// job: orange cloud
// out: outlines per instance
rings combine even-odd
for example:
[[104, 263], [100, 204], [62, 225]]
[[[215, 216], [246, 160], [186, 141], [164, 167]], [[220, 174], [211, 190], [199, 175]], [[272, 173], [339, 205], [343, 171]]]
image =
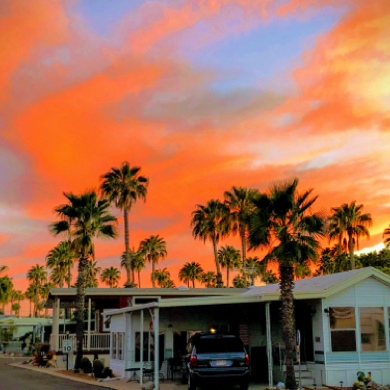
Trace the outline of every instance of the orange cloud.
[[63, 41], [66, 37], [68, 20], [66, 16], [64, 8], [60, 0], [47, 1], [43, 0], [26, 1], [22, 0], [4, 0], [1, 6], [2, 15], [0, 18], [0, 32], [1, 30], [0, 43], [1, 48], [0, 57], [0, 105], [7, 98], [10, 87], [10, 77], [18, 66], [29, 58], [32, 53], [32, 49], [39, 45], [54, 45]]

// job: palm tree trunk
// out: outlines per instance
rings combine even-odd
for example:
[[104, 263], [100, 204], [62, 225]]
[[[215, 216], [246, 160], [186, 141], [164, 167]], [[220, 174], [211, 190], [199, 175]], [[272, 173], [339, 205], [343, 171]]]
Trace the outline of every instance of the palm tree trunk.
[[78, 269], [78, 273], [76, 285], [77, 289], [76, 302], [76, 330], [77, 350], [75, 368], [80, 369], [81, 367], [81, 360], [83, 356], [83, 348], [84, 326], [85, 295], [86, 294], [85, 281], [85, 269], [87, 261], [87, 258], [83, 256], [79, 261]]
[[295, 390], [297, 388], [295, 376], [293, 357], [294, 342], [295, 338], [294, 329], [294, 300], [292, 291], [294, 287], [294, 272], [293, 267], [287, 266], [279, 265], [280, 277], [281, 307], [282, 339], [285, 345], [286, 361], [286, 388]]
[[348, 234], [348, 244], [350, 256], [351, 268], [353, 270], [355, 269], [355, 265], [354, 250], [354, 245], [353, 238], [352, 234]]
[[[129, 226], [128, 215], [128, 211], [125, 207], [124, 210], [124, 225], [125, 245], [126, 257], [128, 264], [130, 264], [129, 251], [130, 253], [129, 244]], [[126, 267], [127, 275], [127, 280], [125, 284], [125, 286], [131, 285], [130, 284], [134, 281], [132, 280], [131, 279], [131, 267], [130, 265]]]
[[213, 236], [213, 244], [215, 260], [216, 264], [217, 276], [216, 275], [217, 283], [217, 287], [223, 287], [223, 283], [222, 276], [220, 269], [220, 267], [218, 257], [217, 243], [215, 238]]
[[[244, 228], [240, 227], [240, 233], [242, 245], [242, 267], [245, 268], [246, 266], [246, 243], [245, 230], [245, 226]], [[243, 272], [243, 277], [245, 283], [246, 281], [246, 274], [247, 273]]]
[[155, 262], [153, 258], [152, 261], [152, 284], [154, 289], [155, 287], [155, 277], [154, 279], [155, 271]]
[[70, 288], [71, 278], [71, 267], [68, 267], [68, 288]]
[[138, 288], [141, 288], [141, 277], [140, 276], [141, 272], [139, 270], [138, 273]]
[[229, 288], [229, 270], [230, 266], [229, 268], [229, 262], [227, 262], [227, 288]]
[[30, 310], [29, 316], [32, 317], [32, 301], [30, 298], [29, 303], [30, 303], [29, 308], [29, 312]]
[[195, 287], [195, 279], [192, 280], [193, 286], [194, 289]]

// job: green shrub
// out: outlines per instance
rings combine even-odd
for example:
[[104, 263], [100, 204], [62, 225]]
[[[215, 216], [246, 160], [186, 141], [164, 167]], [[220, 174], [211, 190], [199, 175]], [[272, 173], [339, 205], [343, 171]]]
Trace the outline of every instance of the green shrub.
[[105, 367], [102, 373], [102, 377], [105, 378], [110, 377], [111, 379], [112, 375], [112, 371], [109, 367]]
[[84, 373], [92, 373], [92, 364], [90, 360], [86, 357], [83, 357], [81, 360], [81, 369], [82, 369]]
[[102, 378], [102, 373], [104, 369], [104, 367], [103, 363], [99, 360], [95, 360], [93, 363], [93, 372], [95, 377], [98, 378]]

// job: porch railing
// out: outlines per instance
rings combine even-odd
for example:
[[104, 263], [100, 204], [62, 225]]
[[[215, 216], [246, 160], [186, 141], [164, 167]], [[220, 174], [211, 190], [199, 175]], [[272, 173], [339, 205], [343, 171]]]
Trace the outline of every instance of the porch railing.
[[[90, 350], [105, 350], [110, 349], [110, 334], [104, 333], [91, 333], [90, 337]], [[76, 334], [70, 334], [69, 335], [63, 334], [59, 334], [58, 337], [58, 348], [61, 352], [63, 344], [63, 340], [73, 340], [73, 349], [76, 350]], [[83, 349], [87, 350], [88, 346], [88, 335], [84, 333], [83, 342]]]

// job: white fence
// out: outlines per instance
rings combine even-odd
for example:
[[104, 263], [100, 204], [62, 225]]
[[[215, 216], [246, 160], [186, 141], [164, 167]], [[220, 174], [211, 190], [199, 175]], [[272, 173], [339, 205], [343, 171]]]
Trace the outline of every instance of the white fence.
[[[104, 333], [91, 333], [90, 338], [90, 350], [105, 350], [110, 349], [110, 334]], [[63, 344], [63, 340], [73, 340], [73, 349], [76, 350], [76, 334], [70, 334], [69, 335], [63, 334], [59, 334], [58, 337], [58, 348], [61, 352]], [[88, 335], [84, 333], [83, 342], [83, 349], [88, 350]]]

